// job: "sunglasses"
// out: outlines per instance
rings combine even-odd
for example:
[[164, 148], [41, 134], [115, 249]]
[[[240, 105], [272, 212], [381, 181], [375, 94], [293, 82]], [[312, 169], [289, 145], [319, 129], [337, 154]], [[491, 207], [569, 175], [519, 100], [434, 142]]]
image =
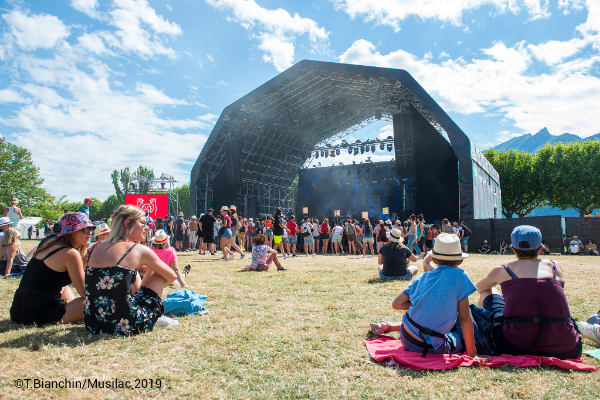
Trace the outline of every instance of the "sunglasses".
[[138, 221], [142, 226], [146, 226], [147, 224], [147, 222], [144, 218], [143, 222], [142, 220], [138, 220]]
[[87, 228], [83, 228], [82, 230], [84, 234], [88, 234], [94, 231], [96, 229], [93, 227], [85, 227]]

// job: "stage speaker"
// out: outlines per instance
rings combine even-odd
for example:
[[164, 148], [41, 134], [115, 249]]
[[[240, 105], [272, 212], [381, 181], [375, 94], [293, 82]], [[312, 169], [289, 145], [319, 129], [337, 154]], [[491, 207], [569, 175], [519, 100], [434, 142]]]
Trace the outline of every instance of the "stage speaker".
[[240, 187], [242, 183], [241, 174], [241, 170], [239, 161], [240, 159], [240, 155], [238, 141], [236, 138], [229, 138], [226, 142], [226, 161], [225, 165], [227, 172], [227, 178], [229, 183], [231, 187], [235, 188]]

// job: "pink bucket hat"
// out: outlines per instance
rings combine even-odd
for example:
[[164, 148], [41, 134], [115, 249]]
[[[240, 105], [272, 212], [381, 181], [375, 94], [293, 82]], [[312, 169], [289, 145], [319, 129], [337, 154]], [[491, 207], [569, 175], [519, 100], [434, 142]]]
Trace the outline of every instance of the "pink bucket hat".
[[88, 219], [86, 214], [82, 212], [76, 212], [67, 214], [62, 218], [60, 222], [62, 227], [60, 234], [57, 236], [62, 236], [68, 234], [70, 234], [87, 227], [96, 228]]

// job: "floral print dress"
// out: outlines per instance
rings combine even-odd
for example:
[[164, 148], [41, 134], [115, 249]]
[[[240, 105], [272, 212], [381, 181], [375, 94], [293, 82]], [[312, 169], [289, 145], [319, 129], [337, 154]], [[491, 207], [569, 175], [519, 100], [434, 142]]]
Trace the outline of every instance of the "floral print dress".
[[135, 294], [131, 295], [131, 288], [135, 281], [138, 271], [122, 267], [118, 265], [131, 250], [135, 244], [125, 254], [116, 265], [103, 268], [86, 268], [85, 280], [86, 300], [84, 304], [84, 322], [87, 329], [94, 333], [117, 333], [125, 336], [148, 332], [152, 330], [157, 320], [164, 312], [163, 304], [159, 295], [149, 288], [141, 287]]

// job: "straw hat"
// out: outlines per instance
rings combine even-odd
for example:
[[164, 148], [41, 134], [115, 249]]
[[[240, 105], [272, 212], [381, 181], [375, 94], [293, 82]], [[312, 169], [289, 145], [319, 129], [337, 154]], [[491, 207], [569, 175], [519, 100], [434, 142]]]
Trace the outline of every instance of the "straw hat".
[[97, 237], [101, 235], [107, 234], [110, 233], [111, 230], [109, 226], [105, 223], [102, 223], [98, 225], [94, 231], [94, 236]]
[[181, 217], [185, 216], [184, 215], [183, 212], [179, 212], [178, 216]]
[[228, 208], [231, 210], [233, 210], [237, 211], [237, 209], [235, 205], [232, 205]]
[[387, 233], [387, 238], [391, 241], [398, 243], [402, 243], [403, 241], [402, 231], [396, 228], [394, 228], [390, 231], [392, 232]]
[[221, 211], [229, 211], [229, 207], [227, 206], [222, 206]]
[[193, 220], [197, 219], [198, 218], [194, 215], [190, 218]]
[[392, 224], [391, 220], [388, 219], [385, 223], [391, 225]]
[[468, 257], [469, 255], [461, 251], [460, 238], [453, 234], [442, 233], [436, 237], [436, 238], [433, 250], [428, 252], [428, 254], [431, 254], [434, 258], [444, 260], [461, 260]]
[[155, 236], [151, 239], [151, 243], [154, 244], [162, 244], [166, 242], [169, 238], [165, 231], [161, 229], [156, 232]]

